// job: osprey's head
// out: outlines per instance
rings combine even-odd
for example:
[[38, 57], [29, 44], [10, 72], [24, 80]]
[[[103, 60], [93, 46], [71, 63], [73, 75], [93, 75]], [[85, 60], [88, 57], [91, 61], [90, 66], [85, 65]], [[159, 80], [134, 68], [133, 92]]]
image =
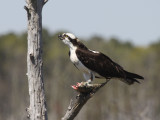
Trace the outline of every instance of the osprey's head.
[[77, 37], [70, 33], [64, 33], [60, 35], [57, 37], [61, 40], [67, 45], [71, 48], [76, 47], [82, 48], [83, 49], [87, 49], [87, 47], [82, 43], [80, 41]]
[[76, 38], [73, 34], [69, 33], [64, 33], [58, 36], [58, 38], [64, 42], [64, 43], [70, 47], [75, 46], [77, 46], [79, 42], [79, 39], [78, 41], [77, 36]]

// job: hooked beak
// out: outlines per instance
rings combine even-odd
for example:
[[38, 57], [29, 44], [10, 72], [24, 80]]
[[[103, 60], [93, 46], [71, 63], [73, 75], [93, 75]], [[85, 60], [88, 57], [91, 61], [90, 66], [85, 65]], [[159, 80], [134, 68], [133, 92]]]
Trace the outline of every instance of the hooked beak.
[[65, 39], [64, 38], [61, 33], [59, 36], [58, 34], [58, 38], [61, 40]]

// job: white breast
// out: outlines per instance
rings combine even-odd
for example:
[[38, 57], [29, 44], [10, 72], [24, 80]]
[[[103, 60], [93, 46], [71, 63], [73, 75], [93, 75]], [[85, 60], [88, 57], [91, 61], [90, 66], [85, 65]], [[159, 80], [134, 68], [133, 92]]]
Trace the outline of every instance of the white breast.
[[77, 56], [75, 52], [77, 48], [73, 49], [70, 49], [70, 60], [75, 64], [79, 62], [79, 58], [78, 60]]
[[76, 54], [76, 49], [78, 48], [74, 49], [70, 49], [70, 59], [75, 66], [81, 71], [83, 72], [87, 72], [87, 74], [90, 70], [84, 66], [78, 58]]

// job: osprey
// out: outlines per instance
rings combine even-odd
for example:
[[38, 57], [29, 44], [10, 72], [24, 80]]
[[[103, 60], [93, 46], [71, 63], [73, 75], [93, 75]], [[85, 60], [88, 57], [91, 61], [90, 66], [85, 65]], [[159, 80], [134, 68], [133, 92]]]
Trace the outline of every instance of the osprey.
[[68, 45], [69, 49], [70, 47], [69, 56], [71, 61], [75, 66], [78, 69], [83, 72], [83, 75], [88, 84], [89, 84], [96, 78], [105, 78], [107, 81], [107, 79], [116, 78], [120, 78], [120, 80], [128, 84], [129, 85], [133, 84], [135, 82], [139, 83], [140, 82], [136, 79], [144, 79], [143, 77], [137, 74], [129, 72], [123, 69], [120, 65], [116, 63], [107, 56], [104, 54], [100, 52], [88, 49], [79, 39], [72, 34], [70, 33], [64, 33], [58, 36], [58, 38], [64, 42], [64, 44]]

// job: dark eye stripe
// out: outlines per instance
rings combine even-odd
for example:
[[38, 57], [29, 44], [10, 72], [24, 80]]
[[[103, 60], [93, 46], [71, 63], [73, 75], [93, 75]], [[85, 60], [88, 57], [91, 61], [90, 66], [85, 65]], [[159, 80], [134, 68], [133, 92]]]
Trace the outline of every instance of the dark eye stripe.
[[73, 39], [68, 36], [67, 36], [70, 41], [72, 42], [76, 42], [77, 40], [77, 38]]
[[64, 34], [64, 37], [68, 37], [68, 35]]
[[64, 37], [66, 37], [70, 40], [72, 39], [67, 35], [65, 34], [64, 33]]

